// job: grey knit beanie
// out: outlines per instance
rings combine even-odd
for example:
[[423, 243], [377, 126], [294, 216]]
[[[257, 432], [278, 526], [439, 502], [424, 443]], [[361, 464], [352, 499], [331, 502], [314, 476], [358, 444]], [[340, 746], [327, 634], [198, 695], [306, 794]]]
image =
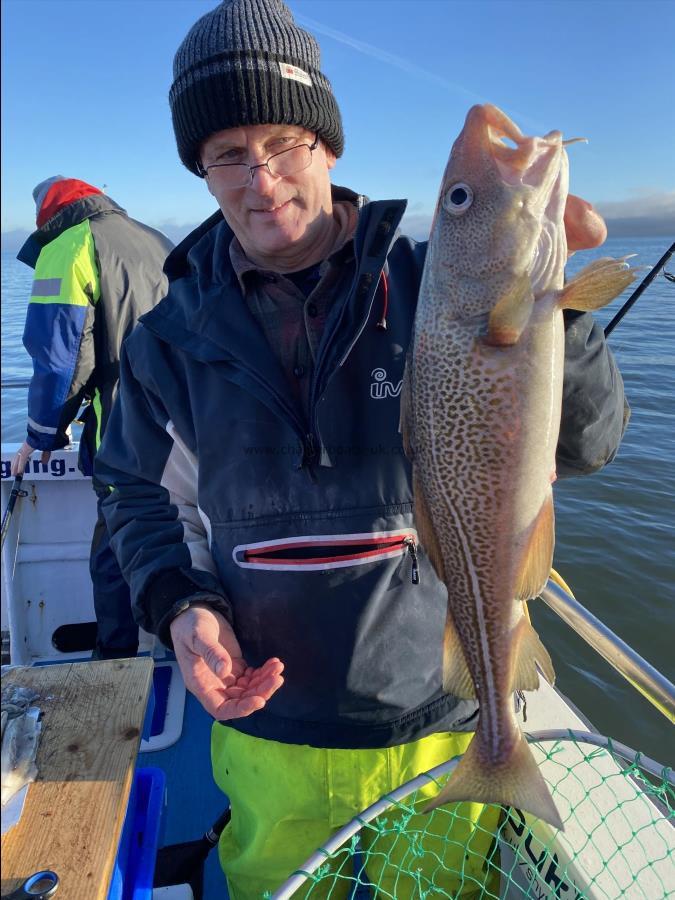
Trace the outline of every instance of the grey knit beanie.
[[199, 19], [191, 29], [175, 54], [173, 71], [174, 79], [169, 98], [179, 156], [186, 167], [195, 174], [201, 175], [198, 157], [201, 143], [212, 134], [223, 129], [256, 124], [293, 124], [317, 133], [339, 158], [343, 151], [344, 140], [340, 113], [329, 80], [320, 72], [320, 50], [314, 37], [296, 25], [289, 9], [281, 0], [224, 0], [216, 8]]

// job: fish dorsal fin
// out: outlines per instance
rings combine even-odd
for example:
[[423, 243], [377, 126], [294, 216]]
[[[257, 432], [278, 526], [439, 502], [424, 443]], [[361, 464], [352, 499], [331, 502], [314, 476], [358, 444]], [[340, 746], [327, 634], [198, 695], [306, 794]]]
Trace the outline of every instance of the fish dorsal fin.
[[406, 457], [412, 462], [414, 458], [414, 449], [412, 443], [413, 424], [412, 389], [412, 368], [411, 351], [409, 349], [404, 369], [400, 399], [400, 408], [399, 431], [401, 433], [403, 446]]
[[484, 339], [485, 343], [494, 346], [509, 346], [517, 343], [530, 317], [534, 304], [534, 299], [529, 276], [524, 272], [514, 283], [498, 300], [489, 315], [487, 334]]
[[510, 691], [536, 690], [539, 686], [538, 668], [551, 685], [555, 680], [555, 674], [550, 655], [542, 643], [537, 633], [524, 615], [513, 630], [513, 650]]
[[552, 493], [549, 488], [548, 494], [543, 503], [532, 529], [525, 551], [522, 556], [517, 576], [514, 595], [517, 600], [527, 600], [538, 595], [545, 585], [549, 575], [553, 559], [554, 543], [554, 511]]
[[618, 259], [607, 257], [595, 261], [584, 268], [565, 284], [558, 297], [558, 304], [560, 308], [588, 311], [596, 310], [608, 304], [635, 280], [638, 269], [627, 266], [625, 257]]
[[468, 667], [462, 645], [449, 609], [447, 610], [443, 646], [443, 688], [446, 693], [462, 699], [476, 699], [475, 687]]

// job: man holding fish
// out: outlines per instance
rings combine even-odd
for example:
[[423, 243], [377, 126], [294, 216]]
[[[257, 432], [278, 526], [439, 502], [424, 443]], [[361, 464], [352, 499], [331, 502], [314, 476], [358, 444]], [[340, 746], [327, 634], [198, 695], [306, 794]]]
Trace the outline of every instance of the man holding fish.
[[[279, 885], [331, 832], [397, 785], [472, 746], [465, 770], [447, 783], [453, 801], [464, 801], [451, 842], [424, 848], [444, 859], [447, 892], [474, 892], [499, 809], [482, 803], [514, 803], [560, 825], [555, 808], [515, 729], [512, 691], [537, 686], [537, 667], [550, 676], [549, 656], [522, 617], [522, 599], [537, 594], [551, 561], [553, 530], [549, 487], [553, 477], [597, 470], [615, 455], [625, 423], [622, 379], [590, 313], [561, 311], [594, 309], [625, 283], [625, 266], [599, 267], [565, 287], [562, 274], [567, 252], [603, 243], [605, 225], [588, 204], [567, 194], [566, 155], [559, 133], [527, 139], [493, 106], [473, 108], [448, 164], [428, 247], [398, 234], [404, 201], [372, 201], [329, 182], [343, 148], [342, 121], [313, 36], [298, 27], [282, 0], [226, 0], [196, 23], [176, 53], [170, 101], [179, 154], [188, 169], [203, 178], [221, 209], [175, 249], [168, 261], [169, 293], [127, 341], [118, 403], [98, 459], [97, 474], [113, 488], [105, 508], [118, 557], [131, 584], [138, 622], [173, 647], [188, 687], [215, 718], [212, 736], [213, 775], [232, 802], [232, 818], [218, 849], [233, 898], [257, 897]], [[414, 889], [392, 869], [369, 870], [369, 878], [403, 898]]]

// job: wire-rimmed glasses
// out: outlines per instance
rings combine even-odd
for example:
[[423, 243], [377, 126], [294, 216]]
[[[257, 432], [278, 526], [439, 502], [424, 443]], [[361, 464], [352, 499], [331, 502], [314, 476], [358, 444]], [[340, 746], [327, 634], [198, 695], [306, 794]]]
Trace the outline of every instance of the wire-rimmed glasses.
[[200, 174], [217, 180], [222, 187], [232, 189], [247, 187], [252, 183], [255, 170], [265, 167], [272, 176], [283, 177], [299, 173], [311, 165], [313, 151], [317, 148], [319, 140], [318, 133], [312, 144], [299, 144], [272, 155], [263, 163], [252, 166], [242, 163], [218, 163], [210, 164], [201, 169]]

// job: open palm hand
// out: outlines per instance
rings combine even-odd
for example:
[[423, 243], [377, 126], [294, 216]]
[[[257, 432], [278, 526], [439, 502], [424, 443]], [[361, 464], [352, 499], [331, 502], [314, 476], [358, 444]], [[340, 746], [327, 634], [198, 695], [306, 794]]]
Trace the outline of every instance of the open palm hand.
[[238, 642], [231, 627], [224, 617], [205, 605], [192, 607], [179, 615], [171, 624], [171, 633], [177, 660], [187, 688], [193, 693], [211, 715], [220, 720], [226, 720], [247, 716], [262, 708], [283, 682], [283, 663], [277, 658], [268, 659], [261, 667], [250, 667], [243, 656]]

